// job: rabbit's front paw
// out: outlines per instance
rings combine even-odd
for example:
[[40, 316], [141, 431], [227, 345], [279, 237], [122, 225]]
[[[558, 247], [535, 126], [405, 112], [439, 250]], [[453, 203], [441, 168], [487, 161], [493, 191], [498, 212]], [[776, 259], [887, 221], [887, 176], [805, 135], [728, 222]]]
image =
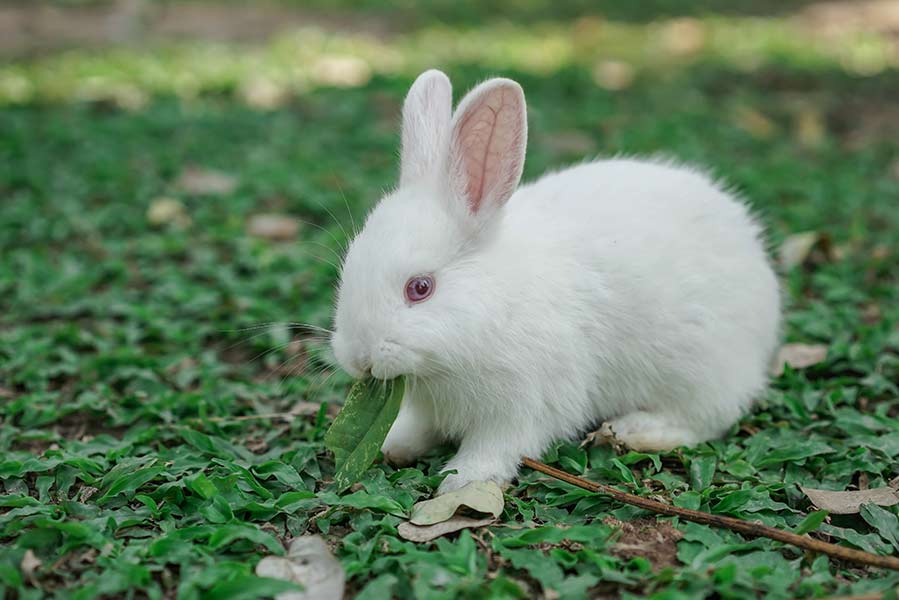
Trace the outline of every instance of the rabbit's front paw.
[[429, 450], [433, 446], [432, 437], [429, 432], [411, 423], [402, 423], [398, 421], [390, 430], [381, 448], [382, 453], [386, 461], [395, 466], [407, 466], [415, 462], [418, 458]]
[[491, 481], [504, 488], [514, 477], [517, 471], [517, 463], [505, 465], [499, 464], [486, 464], [482, 461], [477, 460], [467, 461], [456, 457], [445, 466], [442, 472], [455, 471], [457, 472], [448, 474], [439, 487], [436, 495], [441, 495], [458, 489], [474, 481]]

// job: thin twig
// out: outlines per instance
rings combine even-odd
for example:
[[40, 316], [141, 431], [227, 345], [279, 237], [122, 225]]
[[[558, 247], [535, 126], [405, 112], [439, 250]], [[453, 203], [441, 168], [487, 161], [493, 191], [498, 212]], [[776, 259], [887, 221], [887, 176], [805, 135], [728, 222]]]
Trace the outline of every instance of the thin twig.
[[304, 413], [285, 412], [283, 413], [275, 413], [257, 414], [233, 416], [193, 418], [192, 420], [198, 421], [219, 422], [238, 422], [254, 420], [273, 420], [282, 419], [289, 422]]
[[669, 505], [653, 500], [634, 495], [609, 486], [589, 481], [549, 466], [541, 462], [526, 457], [521, 461], [527, 467], [583, 489], [610, 496], [621, 502], [657, 513], [682, 518], [686, 520], [710, 526], [728, 529], [753, 537], [764, 537], [783, 542], [805, 550], [825, 554], [838, 559], [864, 565], [891, 569], [899, 571], [899, 558], [892, 556], [884, 556], [840, 546], [753, 522]]

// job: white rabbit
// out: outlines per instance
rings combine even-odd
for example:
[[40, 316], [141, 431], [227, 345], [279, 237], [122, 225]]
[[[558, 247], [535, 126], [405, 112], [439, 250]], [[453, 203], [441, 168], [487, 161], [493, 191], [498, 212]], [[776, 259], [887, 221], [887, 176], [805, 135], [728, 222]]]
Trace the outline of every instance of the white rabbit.
[[338, 361], [352, 376], [408, 377], [400, 414], [382, 448], [386, 458], [407, 463], [445, 439], [460, 443], [439, 491], [446, 492], [473, 480], [508, 481], [515, 476], [522, 456], [538, 457], [556, 439], [571, 438], [606, 419], [620, 441], [637, 450], [664, 450], [691, 445], [723, 435], [765, 387], [767, 368], [779, 338], [780, 292], [764, 247], [761, 228], [740, 200], [698, 171], [665, 162], [628, 159], [598, 160], [545, 176], [518, 188], [525, 156], [527, 128], [525, 98], [517, 82], [493, 78], [470, 91], [452, 114], [451, 84], [443, 73], [431, 69], [417, 78], [404, 103], [400, 185], [380, 201], [351, 245], [343, 264], [332, 346]]

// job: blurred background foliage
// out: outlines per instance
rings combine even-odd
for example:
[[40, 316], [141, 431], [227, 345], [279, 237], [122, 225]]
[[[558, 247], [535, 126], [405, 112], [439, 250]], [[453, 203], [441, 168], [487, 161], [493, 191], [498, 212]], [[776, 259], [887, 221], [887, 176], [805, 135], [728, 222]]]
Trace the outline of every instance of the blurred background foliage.
[[[510, 69], [546, 77], [572, 67], [587, 69], [599, 85], [613, 90], [628, 86], [634, 79], [670, 78], [695, 65], [713, 65], [749, 75], [771, 64], [805, 70], [833, 70], [851, 76], [872, 76], [899, 64], [895, 35], [899, 19], [893, 2], [682, 2], [655, 0], [648, 2], [550, 2], [546, 0], [474, 2], [280, 2], [231, 3], [123, 0], [7, 5], [0, 47], [19, 54], [69, 46], [69, 51], [20, 64], [5, 65], [0, 74], [0, 103], [108, 99], [129, 107], [139, 106], [150, 93], [170, 93], [186, 99], [207, 92], [233, 92], [253, 106], [269, 107], [294, 94], [320, 86], [362, 86], [374, 76], [411, 76], [429, 66], [476, 65], [486, 71]], [[104, 46], [101, 51], [76, 49], [83, 46]]]
[[[60, 0], [0, 3], [0, 481], [6, 504], [0, 514], [0, 583], [23, 597], [99, 597], [138, 592], [152, 597], [239, 598], [267, 588], [251, 572], [262, 552], [308, 531], [329, 536], [350, 577], [350, 590], [395, 590], [399, 595], [484, 597], [648, 593], [666, 597], [804, 597], [886, 590], [897, 580], [819, 558], [813, 561], [768, 542], [681, 525], [687, 539], [669, 543], [667, 568], [604, 547], [610, 530], [594, 522], [599, 509], [627, 521], [634, 513], [601, 499], [580, 497], [528, 475], [510, 493], [504, 523], [534, 527], [534, 522], [588, 525], [597, 536], [586, 552], [510, 550], [465, 534], [424, 548], [397, 539], [397, 517], [383, 510], [430, 494], [442, 456], [432, 456], [413, 469], [373, 468], [355, 507], [322, 489], [334, 467], [320, 440], [329, 415], [317, 403], [339, 404], [349, 380], [329, 362], [324, 341], [290, 322], [329, 326], [341, 247], [383, 190], [395, 183], [399, 112], [404, 94], [418, 71], [435, 66], [451, 75], [457, 97], [479, 80], [499, 74], [521, 81], [530, 105], [526, 179], [593, 155], [660, 154], [707, 167], [747, 197], [767, 227], [787, 296], [786, 339], [816, 344], [820, 363], [779, 375], [766, 399], [725, 440], [661, 457], [561, 444], [546, 460], [599, 479], [695, 506], [791, 529], [813, 509], [796, 484], [839, 490], [883, 486], [899, 475], [899, 254], [899, 3], [893, 0], [773, 1], [675, 0], [305, 1], [260, 2]], [[815, 535], [874, 551], [891, 552], [892, 530], [849, 515], [825, 524]], [[304, 498], [286, 508], [272, 504], [292, 492]], [[26, 550], [44, 564], [25, 570]]]

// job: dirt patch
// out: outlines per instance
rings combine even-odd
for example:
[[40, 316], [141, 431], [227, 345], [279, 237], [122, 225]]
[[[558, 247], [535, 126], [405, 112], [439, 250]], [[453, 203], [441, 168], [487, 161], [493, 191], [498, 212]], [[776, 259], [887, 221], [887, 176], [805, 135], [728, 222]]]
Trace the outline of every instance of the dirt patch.
[[135, 44], [147, 39], [168, 38], [205, 39], [223, 41], [247, 41], [263, 39], [273, 35], [303, 27], [314, 27], [328, 31], [349, 31], [379, 37], [387, 36], [397, 28], [397, 22], [369, 15], [363, 19], [335, 11], [315, 10], [263, 2], [254, 2], [245, 6], [238, 3], [185, 2], [163, 3], [150, 0], [117, 0], [86, 6], [65, 6], [41, 3], [15, 3], [0, 7], [0, 54], [15, 55], [28, 54], [75, 46], [101, 47], [112, 44]]
[[614, 542], [610, 548], [611, 553], [620, 558], [629, 560], [633, 558], [640, 557], [647, 559], [652, 565], [655, 570], [679, 565], [676, 543], [682, 538], [683, 534], [666, 521], [661, 521], [651, 518], [643, 518], [630, 521], [621, 521], [612, 517], [607, 517], [602, 522], [619, 530], [619, 534], [613, 535]]
[[814, 3], [802, 9], [798, 14], [800, 21], [818, 34], [825, 35], [840, 35], [849, 32], [876, 32], [899, 36], [899, 3], [894, 0], [838, 0], [826, 2]]

